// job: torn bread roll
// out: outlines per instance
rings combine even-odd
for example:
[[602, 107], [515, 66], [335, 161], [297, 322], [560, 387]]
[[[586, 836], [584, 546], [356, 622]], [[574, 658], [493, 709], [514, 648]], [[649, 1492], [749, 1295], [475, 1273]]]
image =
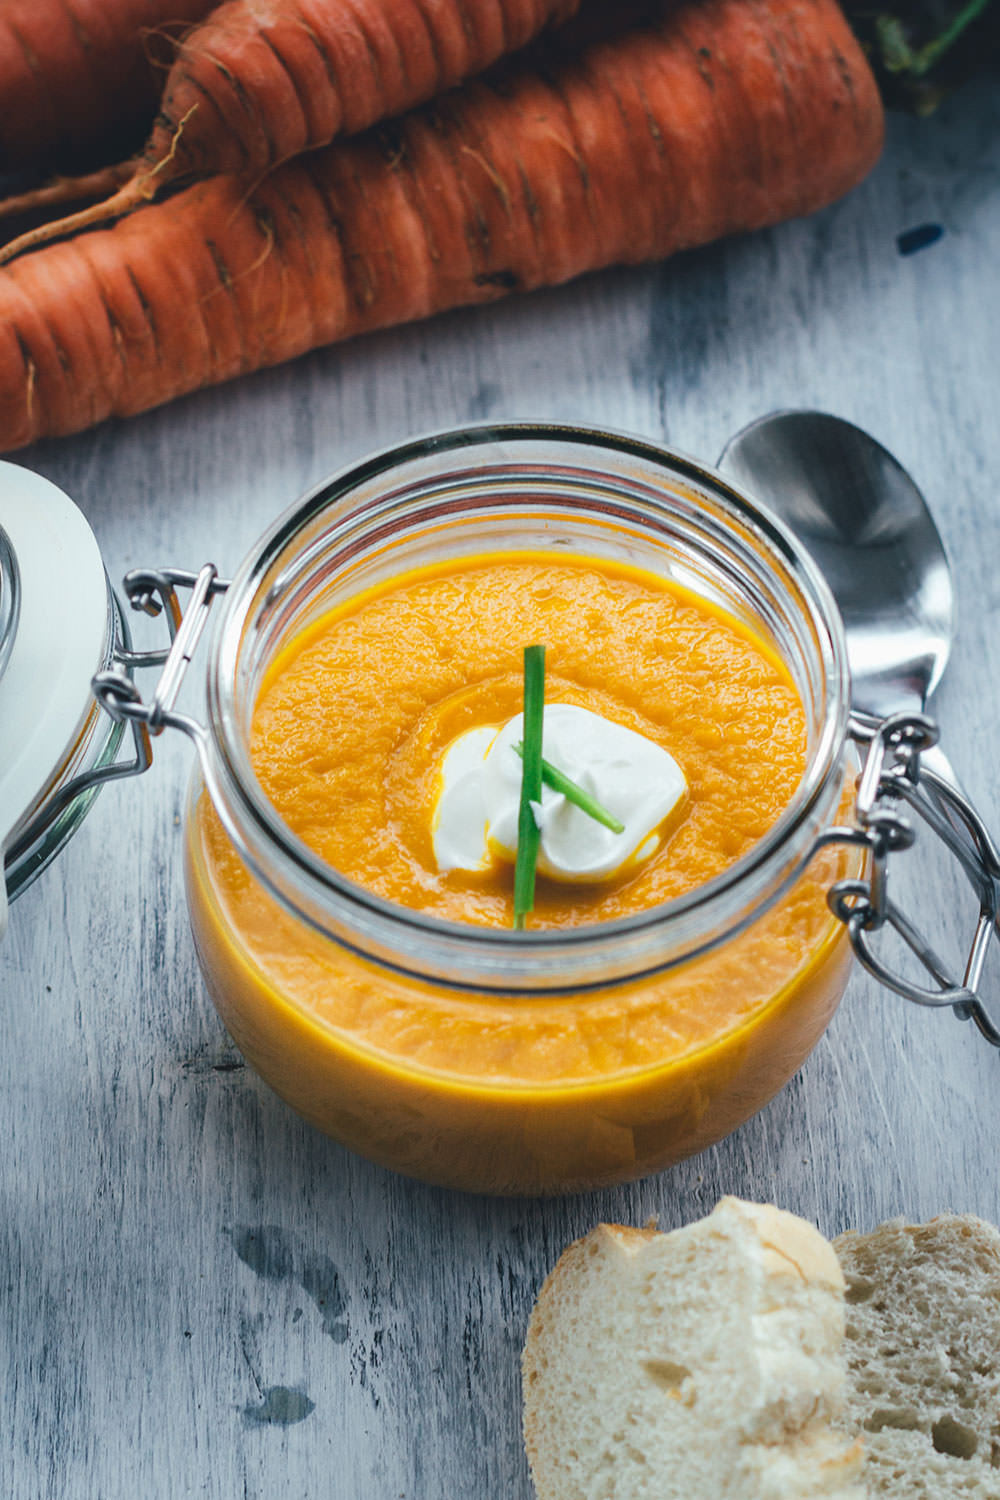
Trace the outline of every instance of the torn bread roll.
[[844, 1280], [834, 1250], [812, 1225], [782, 1210], [724, 1198], [708, 1218], [670, 1233], [602, 1225], [567, 1249], [544, 1284], [531, 1316], [522, 1363], [525, 1447], [539, 1500], [782, 1500], [864, 1500], [862, 1444], [844, 1434]]

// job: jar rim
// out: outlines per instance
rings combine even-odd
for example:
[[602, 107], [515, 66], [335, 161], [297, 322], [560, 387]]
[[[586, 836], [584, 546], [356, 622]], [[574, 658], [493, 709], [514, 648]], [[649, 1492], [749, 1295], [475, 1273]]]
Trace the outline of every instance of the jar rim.
[[[581, 974], [595, 949], [625, 944], [631, 954], [610, 977], [606, 964], [591, 987], [602, 987], [612, 978], [631, 981], [668, 966], [661, 957], [665, 940], [700, 913], [702, 927], [728, 911], [732, 934], [760, 911], [738, 920], [739, 894], [773, 868], [784, 851], [787, 868], [766, 905], [790, 887], [815, 850], [815, 838], [840, 796], [842, 751], [847, 737], [850, 691], [846, 636], [835, 600], [818, 567], [784, 522], [718, 471], [674, 449], [613, 429], [557, 423], [503, 422], [435, 431], [381, 450], [321, 481], [281, 514], [255, 544], [233, 578], [214, 628], [207, 674], [208, 725], [201, 765], [213, 805], [242, 858], [283, 906], [359, 955], [420, 979], [433, 976], [458, 989], [538, 990], [540, 962], [551, 969], [548, 992], [587, 989]], [[477, 447], [522, 453], [532, 445], [564, 448], [595, 464], [599, 454], [642, 465], [708, 493], [737, 530], [744, 533], [779, 573], [783, 569], [794, 582], [819, 648], [824, 684], [822, 723], [799, 786], [777, 820], [752, 849], [711, 880], [666, 903], [623, 918], [564, 929], [518, 931], [453, 922], [402, 907], [358, 885], [321, 860], [284, 823], [255, 778], [235, 707], [241, 649], [266, 577], [323, 514], [358, 515], [344, 504], [362, 490], [427, 459], [444, 462]], [[427, 951], [417, 968], [396, 953], [393, 936], [423, 939]], [[464, 954], [471, 957], [465, 977], [453, 970]], [[685, 959], [713, 944], [704, 942], [684, 949]], [[801, 844], [797, 859], [787, 860], [787, 851]]]

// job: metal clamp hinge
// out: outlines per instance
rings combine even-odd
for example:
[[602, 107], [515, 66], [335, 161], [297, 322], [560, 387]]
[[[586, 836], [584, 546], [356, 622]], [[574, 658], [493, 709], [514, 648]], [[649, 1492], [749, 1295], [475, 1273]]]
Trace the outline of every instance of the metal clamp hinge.
[[[52, 817], [82, 794], [110, 781], [144, 773], [152, 763], [152, 737], [174, 726], [197, 738], [201, 726], [174, 709], [190, 661], [204, 631], [214, 599], [228, 589], [228, 582], [219, 578], [215, 566], [207, 563], [197, 574], [178, 569], [134, 570], [125, 576], [122, 587], [132, 609], [153, 616], [165, 614], [170, 640], [167, 646], [149, 651], [135, 651], [125, 644], [115, 650], [115, 665], [95, 675], [91, 687], [100, 706], [114, 719], [131, 724], [134, 752], [133, 759], [93, 768], [72, 779], [60, 791], [52, 806]], [[151, 667], [162, 668], [151, 699], [144, 702], [134, 678], [134, 671]], [[192, 590], [187, 606], [183, 610], [177, 592], [180, 588]]]
[[[832, 887], [827, 898], [834, 913], [845, 925], [854, 950], [864, 967], [884, 986], [924, 1007], [952, 1006], [962, 1019], [972, 1018], [989, 1041], [1000, 1048], [1000, 1029], [983, 1006], [978, 989], [1000, 910], [1000, 855], [975, 809], [960, 791], [921, 764], [921, 755], [938, 741], [936, 723], [923, 714], [901, 714], [890, 717], [873, 728], [852, 719], [852, 739], [868, 747], [858, 785], [856, 805], [857, 827], [828, 829], [821, 840], [824, 844], [843, 842], [867, 848], [870, 862], [868, 878], [841, 880]], [[962, 975], [958, 976], [889, 897], [888, 882], [890, 856], [913, 846], [917, 834], [911, 822], [900, 810], [900, 802], [916, 814], [957, 858], [979, 901], [979, 915]], [[918, 960], [933, 984], [924, 985], [892, 972], [876, 955], [869, 938], [886, 924], [894, 930]]]

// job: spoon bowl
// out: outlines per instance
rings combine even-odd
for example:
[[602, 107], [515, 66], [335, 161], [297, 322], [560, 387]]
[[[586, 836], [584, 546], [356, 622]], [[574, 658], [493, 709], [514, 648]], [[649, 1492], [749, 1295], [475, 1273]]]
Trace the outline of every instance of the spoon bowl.
[[826, 578], [837, 601], [846, 630], [852, 678], [852, 705], [857, 713], [876, 719], [924, 708], [947, 664], [954, 628], [954, 599], [950, 566], [939, 533], [920, 490], [898, 461], [870, 435], [842, 418], [814, 411], [781, 411], [754, 422], [729, 441], [718, 464], [721, 470], [784, 520], [806, 546]]

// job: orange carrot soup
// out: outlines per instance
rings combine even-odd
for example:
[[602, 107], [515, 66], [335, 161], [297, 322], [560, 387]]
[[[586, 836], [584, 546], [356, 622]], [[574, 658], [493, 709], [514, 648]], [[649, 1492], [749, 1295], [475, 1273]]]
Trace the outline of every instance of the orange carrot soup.
[[[545, 646], [545, 754], [585, 788], [625, 831], [618, 836], [549, 787], [534, 814], [543, 844], [525, 937], [621, 922], [679, 901], [744, 861], [783, 814], [803, 778], [808, 749], [805, 711], [790, 674], [771, 644], [721, 608], [648, 571], [584, 554], [508, 551], [422, 567], [357, 593], [291, 636], [264, 674], [253, 714], [250, 755], [260, 787], [291, 835], [334, 871], [396, 908], [477, 931], [513, 928], [514, 849], [509, 831], [517, 812], [525, 645]], [[825, 895], [845, 869], [842, 852], [817, 854], [780, 899], [723, 941], [626, 981], [524, 994], [449, 985], [350, 950], [287, 911], [255, 879], [230, 842], [206, 794], [196, 788], [188, 851], [189, 897], [200, 958], [222, 1018], [253, 1066], [312, 1123], [376, 1161], [436, 1183], [492, 1192], [566, 1191], [645, 1175], [715, 1142], [763, 1104], [798, 1067], [826, 1025], [846, 982], [850, 951]]]

